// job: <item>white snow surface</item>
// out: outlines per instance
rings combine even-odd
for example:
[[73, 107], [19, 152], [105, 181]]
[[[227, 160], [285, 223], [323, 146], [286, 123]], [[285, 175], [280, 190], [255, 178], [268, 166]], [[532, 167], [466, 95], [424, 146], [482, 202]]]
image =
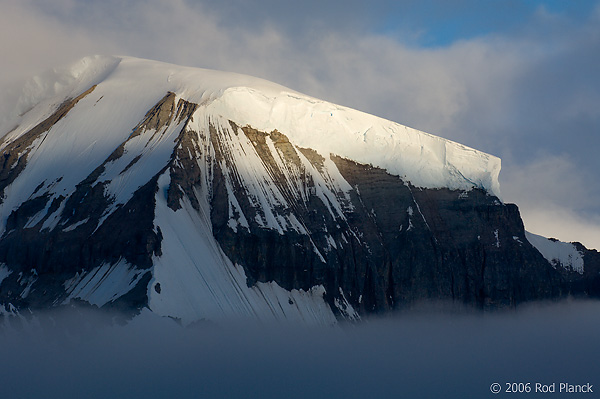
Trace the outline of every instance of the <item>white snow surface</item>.
[[95, 268], [89, 272], [78, 274], [71, 279], [66, 281], [64, 285], [68, 296], [63, 303], [67, 303], [74, 298], [78, 298], [100, 307], [111, 301], [115, 300], [124, 295], [134, 288], [140, 280], [149, 270], [140, 270], [130, 265], [126, 261], [122, 260], [114, 264], [105, 263], [100, 267]]
[[573, 270], [581, 274], [584, 272], [584, 265], [583, 254], [577, 250], [573, 244], [558, 241], [554, 241], [544, 237], [526, 231], [526, 239], [555, 267], [560, 266], [568, 270]]
[[[21, 195], [6, 195], [17, 201], [27, 198], [40, 183], [52, 184], [57, 169], [71, 172], [51, 189], [56, 193], [67, 193], [99, 164], [122, 142], [150, 108], [170, 91], [178, 97], [203, 106], [207, 114], [227, 118], [242, 126], [249, 125], [266, 133], [276, 129], [287, 136], [294, 145], [313, 149], [327, 158], [330, 153], [386, 169], [417, 186], [435, 188], [469, 189], [480, 186], [495, 195], [499, 195], [498, 175], [500, 170], [500, 159], [457, 143], [352, 109], [316, 99], [264, 80], [239, 74], [179, 66], [129, 57], [92, 56], [82, 59], [70, 68], [56, 70], [34, 79], [17, 105], [21, 111], [34, 107], [19, 120], [19, 126], [6, 137], [9, 141], [20, 136], [48, 116], [67, 98], [74, 98], [96, 84], [96, 89], [82, 100], [71, 112], [46, 134], [44, 147], [30, 155], [29, 163], [36, 163], [44, 167], [30, 168], [36, 172], [22, 177], [23, 182], [12, 184]], [[2, 208], [12, 208], [12, 203]]]
[[[214, 157], [214, 151], [205, 138], [210, 122], [219, 132], [227, 150], [226, 158], [236, 170], [221, 164], [229, 194], [229, 225], [233, 229], [248, 229], [248, 221], [232, 192], [231, 181], [241, 180], [251, 202], [263, 211], [255, 217], [260, 225], [283, 233], [290, 229], [306, 235], [305, 227], [294, 217], [277, 213], [275, 208], [287, 206], [287, 200], [266, 170], [252, 143], [229, 124], [229, 119], [241, 127], [248, 125], [263, 132], [280, 131], [297, 147], [312, 148], [325, 158], [322, 170], [318, 170], [298, 151], [302, 166], [314, 182], [314, 187], [305, 187], [296, 176], [301, 172], [296, 166], [283, 165], [283, 159], [271, 139], [265, 141], [284, 175], [291, 192], [305, 200], [310, 189], [325, 204], [334, 218], [343, 218], [343, 199], [350, 188], [328, 155], [333, 154], [382, 168], [419, 187], [469, 190], [477, 186], [499, 196], [499, 158], [417, 130], [355, 110], [316, 99], [262, 79], [231, 73], [179, 66], [129, 57], [95, 56], [82, 59], [71, 67], [52, 71], [31, 81], [17, 105], [18, 127], [3, 136], [2, 149], [48, 117], [67, 99], [74, 98], [96, 85], [68, 114], [31, 144], [26, 167], [6, 189], [4, 201], [0, 205], [0, 234], [4, 233], [7, 217], [23, 202], [43, 193], [50, 195], [46, 208], [29, 219], [26, 228], [41, 224], [54, 198], [72, 196], [77, 186], [127, 140], [123, 155], [108, 164], [97, 182], [108, 182], [105, 193], [115, 200], [105, 217], [166, 166], [183, 124], [173, 121], [159, 132], [147, 130], [130, 139], [131, 134], [149, 110], [171, 91], [179, 99], [200, 104], [187, 128], [199, 133], [201, 153], [193, 154], [205, 180], [196, 195], [200, 208], [199, 213], [185, 197], [176, 212], [167, 206], [164, 192], [170, 181], [169, 169], [162, 174], [156, 196], [155, 228], [162, 230], [161, 255], [154, 258], [153, 279], [148, 287], [149, 308], [157, 314], [179, 318], [186, 324], [201, 319], [249, 318], [298, 320], [308, 324], [334, 324], [336, 319], [323, 297], [324, 287], [287, 291], [274, 282], [260, 283], [248, 288], [243, 268], [227, 258], [212, 235], [209, 203], [211, 164], [207, 157]], [[80, 298], [101, 306], [129, 292], [145, 273], [122, 261], [115, 264], [105, 264], [88, 273], [76, 276], [65, 285], [70, 298]], [[62, 210], [62, 206], [43, 222], [43, 229], [56, 229]], [[359, 317], [342, 295], [337, 305], [350, 318]], [[83, 222], [74, 221], [58, 226], [65, 231], [76, 230]]]
[[209, 111], [226, 116], [241, 125], [249, 124], [256, 129], [268, 132], [276, 129], [284, 134], [297, 146], [311, 148], [323, 155], [333, 154], [385, 169], [390, 173], [400, 177], [416, 186], [430, 188], [470, 189], [480, 187], [495, 195], [500, 196], [498, 177], [500, 169], [500, 159], [457, 143], [392, 122], [363, 112], [340, 106], [286, 90], [278, 93], [267, 92], [251, 87], [237, 87], [226, 90], [224, 94], [208, 106]]
[[[162, 256], [154, 258], [153, 277], [148, 289], [149, 309], [160, 315], [178, 318], [185, 324], [200, 320], [224, 321], [234, 319], [250, 319], [266, 321], [295, 321], [310, 325], [336, 325], [335, 316], [323, 298], [325, 291], [322, 286], [316, 286], [307, 291], [301, 290], [287, 291], [274, 282], [263, 283], [259, 282], [251, 287], [247, 286], [245, 273], [241, 266], [233, 264], [222, 251], [212, 234], [210, 214], [202, 211], [198, 212], [193, 208], [187, 199], [181, 200], [182, 208], [175, 212], [168, 207], [164, 192], [171, 181], [168, 170], [159, 179], [159, 189], [156, 195], [156, 208], [155, 225], [163, 233]], [[199, 200], [205, 200], [202, 209], [206, 207], [206, 198], [202, 193], [198, 193]]]

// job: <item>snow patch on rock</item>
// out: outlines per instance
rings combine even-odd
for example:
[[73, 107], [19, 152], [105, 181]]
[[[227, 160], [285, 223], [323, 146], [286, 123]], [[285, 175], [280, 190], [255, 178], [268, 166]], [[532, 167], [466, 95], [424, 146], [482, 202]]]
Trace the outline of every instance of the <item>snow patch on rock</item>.
[[[259, 282], [252, 287], [248, 287], [245, 273], [242, 267], [231, 262], [223, 252], [212, 233], [209, 215], [197, 212], [186, 197], [181, 202], [182, 208], [176, 211], [168, 207], [164, 193], [171, 180], [168, 170], [158, 179], [159, 189], [156, 196], [156, 207], [155, 226], [161, 230], [163, 237], [161, 245], [162, 255], [154, 257], [153, 278], [148, 287], [148, 298], [149, 308], [157, 314], [180, 319], [185, 325], [200, 320], [224, 321], [234, 319], [256, 319], [266, 321], [297, 321], [310, 325], [336, 325], [336, 318], [323, 297], [325, 292], [323, 286], [316, 286], [307, 291], [301, 290], [287, 291], [274, 282]], [[207, 198], [197, 198], [205, 202]]]
[[131, 291], [148, 271], [146, 270], [140, 270], [128, 264], [124, 259], [114, 264], [110, 264], [106, 263], [88, 272], [78, 273], [71, 279], [63, 283], [68, 296], [63, 303], [69, 303], [70, 300], [76, 298], [84, 300], [99, 307], [117, 299]]
[[573, 244], [552, 240], [526, 231], [526, 238], [555, 268], [560, 266], [568, 270], [573, 270], [583, 275], [584, 269], [584, 264], [583, 255]]
[[1, 285], [3, 280], [9, 276], [12, 272], [12, 271], [7, 268], [6, 265], [2, 264], [1, 266], [0, 264], [0, 285]]

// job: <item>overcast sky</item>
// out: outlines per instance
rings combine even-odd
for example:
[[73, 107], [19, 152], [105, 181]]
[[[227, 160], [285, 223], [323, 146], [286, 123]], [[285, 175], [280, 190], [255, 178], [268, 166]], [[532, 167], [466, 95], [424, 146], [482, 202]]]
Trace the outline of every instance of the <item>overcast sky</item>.
[[580, 241], [590, 247], [600, 248], [600, 157], [596, 156], [600, 146], [600, 1], [521, 0], [491, 1], [469, 0], [346, 1], [216, 0], [135, 0], [127, 1], [55, 0], [51, 2], [26, 0], [0, 0], [0, 112], [7, 113], [17, 96], [19, 82], [50, 67], [64, 65], [89, 54], [115, 54], [136, 56], [179, 64], [239, 72], [259, 76], [313, 96], [358, 109], [483, 150], [503, 158], [501, 185], [504, 201], [518, 203], [529, 231], [570, 241]]

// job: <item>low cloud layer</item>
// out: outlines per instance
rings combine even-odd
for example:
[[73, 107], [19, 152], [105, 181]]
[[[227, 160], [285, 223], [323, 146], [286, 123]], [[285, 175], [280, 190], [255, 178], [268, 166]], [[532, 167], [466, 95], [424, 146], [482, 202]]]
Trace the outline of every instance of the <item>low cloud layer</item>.
[[[207, 323], [184, 329], [173, 321], [148, 314], [123, 327], [105, 327], [106, 318], [90, 313], [51, 313], [45, 315], [44, 328], [0, 329], [2, 363], [0, 377], [3, 397], [105, 398], [110, 397], [145, 398], [199, 398], [364, 398], [429, 397], [462, 398], [513, 397], [506, 392], [494, 397], [490, 392], [491, 383], [523, 382], [593, 384], [595, 396], [600, 390], [600, 366], [598, 362], [600, 323], [598, 316], [600, 305], [596, 302], [567, 302], [556, 304], [527, 306], [520, 310], [483, 315], [466, 311], [432, 309], [410, 312], [341, 328], [311, 328], [281, 325], [214, 325]], [[536, 394], [536, 398], [553, 397]]]
[[[598, 249], [597, 235], [587, 233], [581, 225], [572, 224], [577, 218], [588, 221], [591, 231], [599, 229], [600, 208], [592, 203], [600, 190], [596, 171], [600, 169], [600, 158], [595, 154], [600, 145], [600, 75], [595, 71], [600, 63], [600, 5], [586, 7], [584, 13], [566, 13], [542, 6], [535, 8], [494, 6], [500, 23], [476, 24], [477, 17], [488, 18], [490, 13], [471, 14], [478, 6], [467, 4], [445, 12], [464, 19], [464, 29], [447, 25], [441, 12], [425, 17], [419, 13], [419, 2], [375, 2], [368, 7], [362, 2], [329, 2], [324, 6], [313, 1], [290, 7], [274, 2], [156, 0], [132, 2], [60, 0], [47, 5], [30, 0], [0, 0], [1, 101], [0, 112], [4, 117], [15, 101], [17, 82], [48, 67], [65, 64], [89, 54], [124, 54], [180, 64], [241, 72], [269, 79], [310, 95], [372, 113], [498, 155], [504, 159], [503, 190], [522, 202], [527, 228], [537, 228], [528, 205], [539, 192], [511, 180], [520, 171], [529, 171], [542, 160], [568, 159], [576, 176], [586, 176], [586, 188], [569, 196], [571, 183], [557, 178], [552, 189], [544, 191], [552, 205], [564, 211], [545, 218], [548, 225], [563, 226], [561, 234], [537, 231], [546, 235], [560, 235], [563, 240], [579, 240]], [[464, 35], [454, 40], [432, 40], [434, 22], [445, 29], [463, 31]], [[429, 9], [444, 9], [446, 2], [427, 2]], [[590, 203], [584, 209], [571, 203], [574, 198]], [[569, 231], [582, 233], [574, 237]]]

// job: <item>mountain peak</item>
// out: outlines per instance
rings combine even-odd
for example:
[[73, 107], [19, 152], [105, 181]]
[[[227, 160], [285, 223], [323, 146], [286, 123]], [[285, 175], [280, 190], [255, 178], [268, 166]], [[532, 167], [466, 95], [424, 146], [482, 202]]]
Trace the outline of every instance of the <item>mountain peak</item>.
[[[38, 120], [48, 115], [56, 104], [79, 95], [94, 85], [98, 86], [95, 92], [106, 101], [113, 96], [116, 101], [133, 105], [121, 108], [122, 113], [137, 115], [138, 106], [147, 110], [167, 93], [172, 92], [179, 98], [206, 108], [206, 112], [223, 116], [240, 126], [248, 125], [265, 132], [278, 130], [286, 135], [294, 145], [315, 150], [322, 154], [333, 154], [384, 169], [419, 187], [469, 190], [474, 187], [481, 188], [496, 196], [500, 194], [498, 178], [501, 163], [499, 158], [442, 138], [371, 115], [304, 95], [280, 85], [262, 79], [234, 73], [187, 67], [131, 57], [103, 56], [84, 57], [69, 68], [56, 69], [32, 80], [19, 104], [22, 114], [40, 102], [46, 104], [24, 120]], [[131, 122], [126, 115], [112, 116], [110, 123], [113, 130], [128, 131], [129, 127], [118, 122]], [[19, 135], [31, 126], [31, 122], [22, 124], [11, 136]]]
[[70, 68], [52, 71], [32, 81], [29, 99], [31, 108], [24, 111], [17, 127], [0, 139], [4, 160], [0, 167], [0, 301], [6, 312], [65, 305], [79, 300], [95, 306], [138, 311], [143, 308], [190, 323], [196, 320], [241, 317], [300, 320], [309, 323], [335, 323], [336, 319], [357, 320], [363, 315], [397, 309], [422, 300], [454, 300], [486, 308], [515, 305], [526, 301], [568, 295], [598, 296], [598, 254], [581, 247], [547, 242], [526, 233], [516, 205], [502, 203], [497, 197], [500, 159], [480, 151], [362, 112], [313, 98], [264, 80], [237, 74], [178, 66], [135, 58], [94, 56], [83, 59]]

